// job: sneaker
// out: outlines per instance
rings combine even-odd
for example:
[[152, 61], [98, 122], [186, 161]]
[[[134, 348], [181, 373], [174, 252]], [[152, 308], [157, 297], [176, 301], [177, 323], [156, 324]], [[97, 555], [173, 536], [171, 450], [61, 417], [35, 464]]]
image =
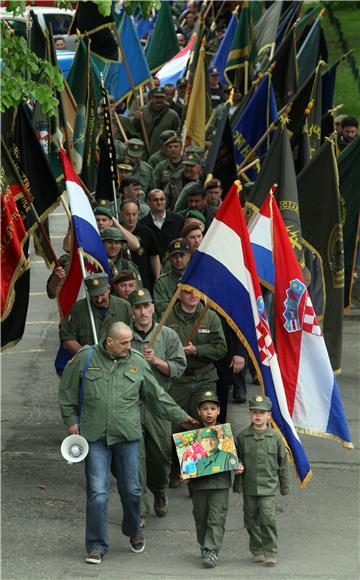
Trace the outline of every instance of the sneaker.
[[269, 557], [265, 557], [264, 559], [264, 562], [265, 566], [270, 567], [276, 566], [278, 561], [277, 562], [277, 558], [273, 556]]
[[253, 562], [256, 563], [263, 563], [265, 561], [265, 557], [264, 554], [257, 554], [253, 556]]
[[157, 516], [160, 517], [164, 517], [168, 513], [169, 507], [168, 497], [167, 497], [166, 493], [160, 493], [155, 495], [154, 500], [154, 510]]
[[211, 550], [206, 550], [204, 549], [202, 560], [203, 565], [208, 568], [215, 568], [217, 564], [217, 555], [215, 551]]
[[140, 532], [135, 535], [131, 537], [130, 538], [130, 546], [131, 550], [135, 553], [140, 553], [144, 551], [145, 545], [145, 540], [141, 532]]
[[88, 554], [85, 559], [86, 562], [90, 564], [101, 564], [103, 558], [103, 554], [97, 549], [92, 549]]

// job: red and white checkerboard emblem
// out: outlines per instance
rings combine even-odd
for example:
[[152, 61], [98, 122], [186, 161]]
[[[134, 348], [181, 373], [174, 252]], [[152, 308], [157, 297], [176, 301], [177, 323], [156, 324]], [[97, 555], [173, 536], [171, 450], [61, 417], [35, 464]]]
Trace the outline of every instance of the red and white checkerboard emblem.
[[317, 319], [310, 299], [308, 293], [307, 294], [302, 329], [307, 332], [315, 335], [322, 336], [322, 331]]
[[269, 366], [270, 359], [275, 355], [275, 351], [272, 339], [269, 328], [261, 318], [260, 321], [256, 327], [256, 333], [258, 346], [260, 355], [261, 363], [267, 366]]

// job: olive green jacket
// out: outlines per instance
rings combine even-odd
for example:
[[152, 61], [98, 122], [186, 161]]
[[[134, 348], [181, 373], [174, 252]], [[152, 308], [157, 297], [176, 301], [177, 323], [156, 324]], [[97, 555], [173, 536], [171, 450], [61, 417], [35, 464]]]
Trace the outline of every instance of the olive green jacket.
[[[159, 385], [144, 358], [139, 352], [133, 350], [125, 357], [116, 359], [111, 353], [104, 348], [104, 337], [94, 348], [85, 374], [83, 388], [83, 402], [80, 414], [80, 433], [90, 442], [105, 440], [109, 446], [122, 442], [139, 440], [142, 435], [140, 415], [140, 401], [144, 401], [150, 410], [161, 418], [182, 423], [188, 416]], [[90, 347], [86, 346], [80, 349], [68, 363], [61, 378], [59, 390], [59, 405], [65, 425], [69, 426], [77, 423], [79, 411], [80, 391], [81, 378]]]
[[[196, 333], [192, 336], [191, 341], [197, 348], [197, 356], [187, 356], [187, 372], [190, 369], [194, 370], [194, 381], [205, 371], [207, 380], [217, 380], [217, 371], [214, 362], [222, 358], [226, 352], [226, 343], [220, 319], [214, 311], [209, 310], [204, 317]], [[166, 325], [177, 332], [183, 345], [188, 337], [200, 314], [204, 306], [200, 303], [194, 313], [185, 313], [181, 308], [180, 303], [177, 303], [167, 320]], [[191, 382], [189, 375], [177, 379], [177, 383], [182, 382], [188, 383]]]
[[244, 494], [255, 496], [266, 496], [275, 495], [278, 491], [285, 492], [289, 491], [290, 487], [290, 473], [286, 449], [280, 434], [269, 425], [265, 431], [261, 433], [255, 432], [254, 427], [251, 425], [238, 435], [236, 443], [237, 447], [239, 460], [244, 466], [244, 473], [240, 476], [236, 476], [234, 484], [234, 491], [238, 491], [243, 490]]
[[[180, 124], [180, 119], [176, 112], [171, 109], [167, 106], [160, 112], [155, 112], [150, 103], [142, 107], [143, 118], [149, 140], [149, 156], [161, 149], [161, 145], [160, 136], [163, 131], [170, 130], [178, 131]], [[137, 117], [133, 117], [132, 122], [135, 129], [139, 134], [142, 134], [141, 125], [140, 121]]]
[[170, 159], [166, 159], [158, 164], [154, 170], [153, 175], [153, 179], [154, 187], [159, 188], [163, 190], [168, 184], [170, 180], [175, 181], [179, 183], [179, 189], [181, 189], [182, 179], [182, 171], [183, 167], [182, 160], [176, 164], [172, 163]]
[[166, 308], [170, 302], [173, 295], [175, 291], [182, 274], [171, 267], [170, 271], [168, 271], [162, 274], [156, 279], [153, 290], [153, 296], [155, 305], [155, 309], [157, 320], [159, 320]]
[[[64, 320], [60, 325], [59, 333], [60, 341], [75, 340], [82, 346], [94, 344], [94, 342], [87, 302], [85, 298], [75, 303]], [[132, 318], [129, 303], [120, 297], [110, 296], [110, 302], [105, 317], [102, 317], [99, 309], [91, 303], [91, 308], [94, 316], [95, 326], [98, 339], [106, 333], [111, 325], [115, 322], [121, 321], [131, 326]]]

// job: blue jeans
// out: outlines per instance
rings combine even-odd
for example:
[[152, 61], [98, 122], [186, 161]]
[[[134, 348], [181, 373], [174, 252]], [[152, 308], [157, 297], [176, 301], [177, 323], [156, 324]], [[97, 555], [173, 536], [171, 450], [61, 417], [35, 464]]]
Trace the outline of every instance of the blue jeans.
[[89, 452], [85, 461], [85, 469], [87, 484], [86, 531], [86, 548], [88, 552], [96, 547], [103, 555], [107, 552], [109, 544], [108, 529], [108, 504], [110, 468], [117, 481], [117, 486], [121, 501], [123, 510], [122, 531], [125, 536], [134, 536], [140, 530], [140, 512], [141, 490], [139, 479], [139, 455], [140, 441], [118, 443], [109, 447], [104, 441], [89, 443]]

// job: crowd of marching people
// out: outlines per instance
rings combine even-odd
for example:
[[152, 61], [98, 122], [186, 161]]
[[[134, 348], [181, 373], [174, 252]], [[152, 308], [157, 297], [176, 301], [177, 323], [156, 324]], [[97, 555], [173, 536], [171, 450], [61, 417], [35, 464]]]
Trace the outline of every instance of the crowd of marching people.
[[[85, 466], [87, 483], [86, 535], [87, 563], [100, 564], [109, 547], [107, 505], [111, 474], [115, 477], [123, 509], [122, 532], [129, 537], [131, 550], [137, 554], [144, 550], [145, 542], [143, 532], [150, 509], [149, 491], [153, 497], [154, 513], [164, 518], [169, 510], [167, 487], [177, 488], [182, 480], [171, 434], [201, 426], [206, 428], [209, 448], [217, 453], [217, 424], [226, 424], [229, 396], [239, 405], [247, 402], [247, 379], [259, 383], [246, 349], [226, 319], [207, 306], [193, 289], [177, 287], [209, 228], [226, 195], [221, 178], [205, 173], [205, 161], [224, 110], [232, 118], [244, 97], [243, 87], [221, 83], [218, 68], [210, 63], [226, 31], [228, 18], [221, 18], [206, 31], [207, 88], [212, 110], [206, 130], [204, 148], [183, 138], [181, 133], [186, 107], [187, 78], [162, 85], [155, 74], [142, 96], [118, 103], [109, 95], [109, 108], [101, 101], [98, 111], [100, 122], [106, 112], [110, 114], [116, 157], [116, 193], [98, 190], [89, 194], [98, 230], [108, 261], [110, 275], [105, 272], [87, 273], [84, 280], [88, 298], [75, 303], [60, 324], [60, 342], [70, 358], [61, 376], [59, 400], [62, 416], [70, 434], [82, 434], [91, 445]], [[271, 400], [260, 394], [249, 401], [251, 424], [237, 439], [239, 460], [233, 468], [244, 495], [245, 524], [250, 535], [250, 548], [254, 561], [271, 566], [277, 564], [277, 547], [274, 496], [279, 491], [285, 496], [289, 490], [288, 459], [281, 437], [271, 428]], [[223, 540], [231, 479], [229, 471], [217, 474], [209, 459], [206, 474], [190, 485], [197, 536], [203, 565], [215, 568]], [[202, 2], [173, 2], [174, 27], [181, 47], [188, 42], [201, 16]], [[66, 276], [71, 262], [71, 231], [71, 227], [64, 237], [64, 253], [47, 282], [47, 296], [54, 300]], [[335, 119], [338, 147], [341, 152], [357, 135], [358, 123], [353, 116], [341, 115]]]

